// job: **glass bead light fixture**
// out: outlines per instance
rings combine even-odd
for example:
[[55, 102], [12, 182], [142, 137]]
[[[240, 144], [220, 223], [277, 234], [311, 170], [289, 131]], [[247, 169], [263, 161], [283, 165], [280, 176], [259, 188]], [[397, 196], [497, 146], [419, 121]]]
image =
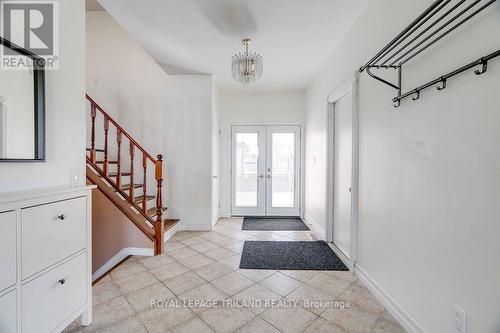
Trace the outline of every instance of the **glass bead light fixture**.
[[262, 56], [254, 52], [250, 52], [250, 45], [252, 44], [252, 40], [247, 38], [242, 40], [242, 43], [245, 49], [243, 53], [235, 54], [232, 58], [232, 75], [234, 79], [244, 85], [249, 85], [254, 83], [261, 77], [263, 69], [263, 65]]

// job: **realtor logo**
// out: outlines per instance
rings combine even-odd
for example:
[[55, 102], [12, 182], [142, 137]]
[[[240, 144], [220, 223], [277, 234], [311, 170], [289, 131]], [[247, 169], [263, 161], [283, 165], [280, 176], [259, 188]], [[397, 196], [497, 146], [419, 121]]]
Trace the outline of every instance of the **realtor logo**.
[[[46, 70], [52, 70], [57, 69], [58, 63], [59, 42], [58, 27], [59, 3], [56, 1], [6, 1], [1, 1], [1, 16], [2, 20], [1, 29], [3, 38], [18, 46], [23, 48], [45, 59], [46, 63]], [[32, 66], [26, 58], [18, 53], [14, 50], [6, 47], [2, 47], [1, 54], [2, 59], [1, 64], [1, 69], [26, 69]]]

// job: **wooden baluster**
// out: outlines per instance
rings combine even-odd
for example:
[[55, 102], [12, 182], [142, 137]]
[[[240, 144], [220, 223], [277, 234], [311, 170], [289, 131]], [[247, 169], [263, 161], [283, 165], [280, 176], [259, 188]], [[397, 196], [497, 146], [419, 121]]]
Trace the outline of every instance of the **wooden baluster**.
[[155, 233], [156, 237], [155, 242], [155, 254], [158, 255], [163, 253], [164, 249], [164, 226], [162, 218], [162, 183], [163, 179], [162, 174], [162, 154], [157, 156], [158, 159], [155, 163], [155, 178], [157, 182], [156, 207], [156, 214]]
[[90, 158], [93, 163], [95, 163], [96, 159], [95, 142], [95, 131], [96, 111], [96, 106], [92, 101], [91, 104], [91, 145]]
[[147, 213], [146, 212], [146, 202], [147, 184], [147, 158], [145, 154], [143, 152], [143, 191], [142, 206], [143, 212]]
[[118, 189], [122, 188], [121, 187], [121, 147], [122, 137], [122, 133], [120, 129], [117, 129], [117, 146], [118, 144], [117, 151], [117, 169], [116, 184]]
[[108, 154], [108, 142], [109, 122], [109, 118], [106, 116], [104, 116], [104, 139], [105, 143], [104, 150], [104, 161], [103, 168], [105, 176], [108, 176], [109, 174]]
[[132, 203], [133, 203], [134, 199], [134, 146], [132, 142], [130, 142], [130, 173], [131, 171], [129, 186], [129, 202]]

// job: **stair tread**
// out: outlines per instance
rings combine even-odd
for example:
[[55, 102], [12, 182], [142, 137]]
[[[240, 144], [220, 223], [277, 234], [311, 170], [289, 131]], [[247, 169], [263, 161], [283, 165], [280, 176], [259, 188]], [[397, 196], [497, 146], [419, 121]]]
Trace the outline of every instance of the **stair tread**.
[[[111, 177], [117, 177], [118, 175], [118, 173], [116, 172], [112, 172], [108, 173], [108, 176]], [[129, 176], [132, 174], [129, 172], [120, 172], [120, 175], [123, 176]]]
[[181, 220], [177, 219], [165, 219], [164, 222], [164, 232], [168, 231], [170, 229]]
[[[154, 207], [149, 209], [146, 211], [147, 216], [151, 217], [156, 216], [157, 208], [158, 207]], [[162, 212], [166, 211], [167, 209], [167, 207], [162, 207]]]
[[[126, 184], [121, 186], [121, 190], [125, 191], [130, 189], [130, 184]], [[134, 184], [133, 187], [134, 189], [143, 187], [143, 184]]]
[[[144, 196], [140, 195], [142, 196], [135, 197], [134, 200], [135, 203], [139, 203], [142, 202]], [[147, 201], [154, 199], [155, 199], [155, 196], [149, 195], [147, 195], [146, 198]]]
[[[106, 151], [103, 149], [97, 149], [96, 147], [95, 151], [97, 152], [101, 152], [103, 153]], [[86, 151], [91, 151], [91, 148], [86, 148]]]
[[[98, 164], [104, 164], [104, 160], [99, 160], [94, 163]], [[116, 164], [119, 162], [117, 161], [109, 161], [108, 159], [108, 164]]]

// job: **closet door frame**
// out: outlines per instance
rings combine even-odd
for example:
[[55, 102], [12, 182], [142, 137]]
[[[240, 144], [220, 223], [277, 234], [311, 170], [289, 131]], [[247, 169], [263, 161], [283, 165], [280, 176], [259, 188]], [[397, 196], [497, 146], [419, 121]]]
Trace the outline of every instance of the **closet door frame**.
[[326, 222], [325, 238], [327, 242], [333, 242], [334, 206], [334, 150], [335, 146], [334, 137], [335, 119], [334, 114], [335, 110], [334, 108], [335, 102], [339, 100], [347, 94], [352, 92], [352, 165], [351, 208], [350, 248], [350, 258], [347, 258], [334, 244], [332, 247], [334, 251], [352, 271], [355, 269], [357, 258], [358, 212], [359, 182], [359, 114], [358, 106], [359, 94], [358, 83], [359, 73], [355, 72], [352, 77], [339, 87], [327, 98], [328, 112], [327, 160], [326, 177], [327, 181], [326, 194]]

